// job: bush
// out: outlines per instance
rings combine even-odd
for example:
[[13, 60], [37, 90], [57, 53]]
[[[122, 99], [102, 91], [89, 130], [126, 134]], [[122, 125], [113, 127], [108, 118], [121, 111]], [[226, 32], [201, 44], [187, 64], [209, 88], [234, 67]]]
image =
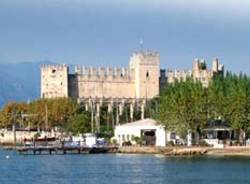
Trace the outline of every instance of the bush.
[[132, 137], [132, 140], [136, 142], [137, 145], [142, 145], [143, 141], [143, 138], [141, 137]]
[[117, 144], [117, 140], [116, 139], [112, 139], [110, 140], [111, 144]]
[[241, 144], [239, 140], [235, 140], [237, 141], [234, 141], [233, 145], [236, 146], [240, 146]]
[[175, 146], [174, 142], [172, 141], [168, 141], [167, 144], [169, 146]]
[[210, 146], [206, 141], [202, 140], [199, 141], [199, 146], [204, 147], [209, 147]]
[[132, 143], [130, 141], [126, 141], [122, 143], [122, 146], [132, 146]]
[[36, 133], [34, 136], [34, 139], [38, 139], [41, 135], [40, 133]]

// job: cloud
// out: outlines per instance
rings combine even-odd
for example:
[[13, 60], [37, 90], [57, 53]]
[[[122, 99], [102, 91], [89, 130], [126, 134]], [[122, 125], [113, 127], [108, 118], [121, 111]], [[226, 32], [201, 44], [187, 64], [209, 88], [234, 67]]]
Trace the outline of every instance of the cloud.
[[250, 0], [35, 0], [37, 1], [31, 0], [1, 0], [0, 4], [4, 3], [5, 4], [12, 4], [28, 6], [37, 6], [44, 5], [53, 7], [54, 6], [59, 7], [63, 7], [68, 8], [66, 7], [83, 6], [101, 6], [114, 8], [129, 9], [133, 9], [135, 8], [139, 10], [142, 9], [156, 9], [164, 11], [166, 8], [187, 9], [193, 9], [195, 14], [196, 11], [208, 11], [212, 12], [215, 11], [226, 12], [236, 14], [245, 14], [250, 11]]
[[[133, 8], [133, 6], [138, 6], [143, 9], [145, 7], [150, 8], [154, 8], [156, 7], [163, 10], [167, 8], [193, 8], [195, 14], [195, 11], [207, 11], [220, 10], [221, 12], [240, 13], [245, 13], [250, 10], [250, 1], [248, 0], [135, 0], [107, 0], [102, 2], [108, 5], [117, 5], [115, 6], [123, 5], [127, 5], [128, 7]], [[87, 1], [97, 4], [101, 4], [100, 1], [93, 0], [89, 1]], [[76, 2], [80, 2], [79, 0], [75, 0]]]

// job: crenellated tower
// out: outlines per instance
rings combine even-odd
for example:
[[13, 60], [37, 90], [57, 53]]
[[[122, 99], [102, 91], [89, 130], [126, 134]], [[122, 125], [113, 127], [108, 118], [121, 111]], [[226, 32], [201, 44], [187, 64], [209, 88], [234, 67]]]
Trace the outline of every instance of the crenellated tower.
[[153, 98], [158, 95], [159, 95], [159, 88], [160, 90], [159, 83], [159, 74], [160, 70], [159, 65], [160, 61], [159, 54], [156, 52], [139, 52], [137, 53], [133, 53], [133, 54], [130, 59], [130, 70], [134, 70], [135, 86], [135, 94], [136, 98], [140, 98], [149, 99]]
[[64, 97], [68, 97], [68, 66], [64, 65], [42, 65], [41, 68], [41, 98], [51, 98]]

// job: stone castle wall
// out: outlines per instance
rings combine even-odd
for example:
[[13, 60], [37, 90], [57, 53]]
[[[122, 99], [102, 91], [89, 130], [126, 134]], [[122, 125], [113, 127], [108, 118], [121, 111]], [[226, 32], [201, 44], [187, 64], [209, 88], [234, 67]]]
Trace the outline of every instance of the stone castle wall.
[[211, 79], [216, 75], [224, 73], [224, 66], [220, 64], [217, 58], [213, 60], [211, 69], [208, 69], [204, 60], [200, 59], [195, 59], [193, 63], [193, 68], [190, 70], [166, 70], [160, 70], [160, 58], [158, 53], [154, 52], [138, 52], [131, 55], [128, 67], [124, 68], [99, 67], [99, 68], [79, 66], [76, 66], [74, 74], [69, 74], [68, 66], [64, 65], [44, 65], [41, 69], [41, 98], [70, 97], [77, 99], [101, 98], [110, 99], [150, 99], [159, 95], [159, 90], [163, 88], [168, 83], [172, 83], [176, 81], [184, 81], [188, 78], [192, 78], [197, 81], [201, 81], [204, 87], [208, 86]]
[[201, 59], [195, 59], [193, 63], [193, 67], [192, 70], [168, 70], [167, 73], [167, 82], [169, 83], [173, 83], [176, 81], [186, 81], [187, 78], [192, 78], [196, 81], [200, 81], [204, 87], [208, 87], [209, 83], [214, 76], [222, 74], [223, 76], [224, 70], [224, 65], [220, 64], [218, 58], [215, 58], [212, 62], [212, 68], [210, 69], [209, 70], [207, 66], [205, 60]]
[[103, 68], [105, 67], [96, 68], [92, 67], [76, 66], [75, 73], [69, 74], [67, 65], [46, 66], [42, 66], [41, 71], [41, 97], [45, 98], [62, 97], [72, 97], [77, 99], [82, 98], [131, 98], [135, 99], [146, 98], [153, 98], [159, 94], [159, 54], [154, 52], [138, 52], [140, 53], [135, 53], [131, 56], [129, 66], [126, 68]]
[[127, 68], [105, 68], [101, 67], [99, 68], [87, 67], [77, 67], [75, 74], [69, 77], [69, 86], [70, 96], [73, 96], [75, 98], [135, 98], [134, 87], [134, 71]]

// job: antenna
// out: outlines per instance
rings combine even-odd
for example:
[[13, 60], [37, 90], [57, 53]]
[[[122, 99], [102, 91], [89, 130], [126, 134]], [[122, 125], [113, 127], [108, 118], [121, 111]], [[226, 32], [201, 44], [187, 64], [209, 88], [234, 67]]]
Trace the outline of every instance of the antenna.
[[140, 43], [139, 41], [141, 51], [143, 51], [143, 39], [140, 39]]

